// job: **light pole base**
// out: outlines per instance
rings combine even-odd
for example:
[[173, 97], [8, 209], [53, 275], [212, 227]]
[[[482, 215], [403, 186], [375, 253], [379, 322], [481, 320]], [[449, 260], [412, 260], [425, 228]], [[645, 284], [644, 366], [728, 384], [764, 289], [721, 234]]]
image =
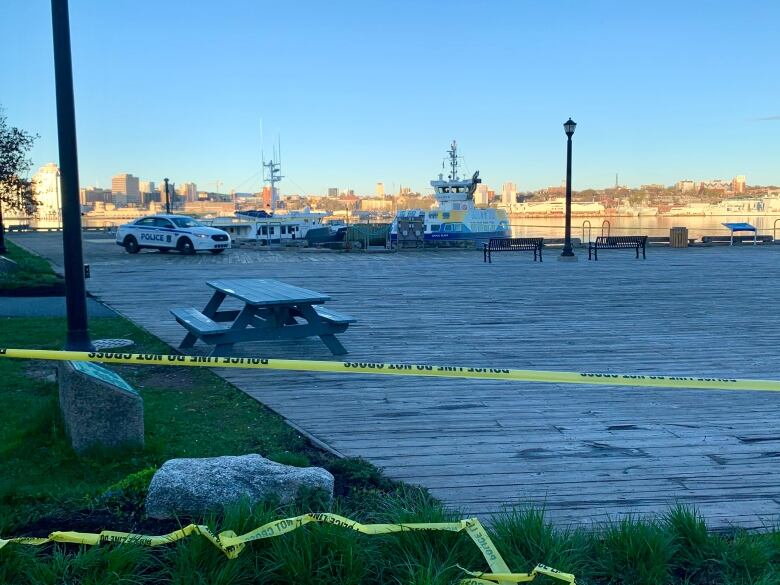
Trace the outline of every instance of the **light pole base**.
[[576, 255], [572, 254], [570, 255], [562, 255], [558, 256], [558, 260], [561, 261], [570, 262], [574, 262], [578, 261], [578, 257]]
[[77, 351], [94, 352], [95, 348], [91, 343], [89, 335], [87, 331], [73, 330], [68, 330], [66, 337], [65, 349], [69, 351]]

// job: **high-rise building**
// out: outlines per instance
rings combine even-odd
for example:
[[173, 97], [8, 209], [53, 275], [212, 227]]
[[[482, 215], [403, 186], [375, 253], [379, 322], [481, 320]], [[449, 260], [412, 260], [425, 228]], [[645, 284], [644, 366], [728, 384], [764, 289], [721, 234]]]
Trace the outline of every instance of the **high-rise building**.
[[92, 206], [95, 202], [108, 203], [113, 203], [113, 196], [111, 190], [94, 187], [80, 188], [80, 204], [86, 206]]
[[151, 193], [155, 192], [155, 181], [139, 181], [139, 189], [141, 193]]
[[744, 193], [746, 188], [746, 177], [742, 175], [738, 176], [735, 176], [732, 181], [732, 192], [737, 193]]
[[191, 182], [185, 182], [178, 186], [179, 194], [187, 201], [196, 201], [198, 198], [198, 192], [196, 184]]
[[40, 168], [33, 177], [33, 189], [38, 206], [35, 213], [39, 216], [49, 216], [61, 214], [61, 195], [60, 172], [58, 166], [54, 163], [48, 163]]
[[474, 201], [475, 205], [480, 206], [486, 206], [489, 204], [488, 191], [489, 187], [485, 184], [478, 184], [475, 191], [474, 196]]
[[517, 191], [515, 183], [511, 182], [505, 182], [502, 187], [502, 191], [501, 200], [504, 205], [510, 205], [515, 202], [515, 198]]
[[329, 188], [328, 189], [328, 197], [337, 198], [339, 194], [339, 189], [336, 187], [331, 187]]
[[377, 197], [384, 197], [385, 193], [384, 184], [383, 182], [377, 182], [376, 185], [376, 189], [375, 193]]
[[139, 183], [139, 178], [126, 173], [113, 176], [111, 190], [115, 197], [115, 202], [137, 203], [141, 203]]

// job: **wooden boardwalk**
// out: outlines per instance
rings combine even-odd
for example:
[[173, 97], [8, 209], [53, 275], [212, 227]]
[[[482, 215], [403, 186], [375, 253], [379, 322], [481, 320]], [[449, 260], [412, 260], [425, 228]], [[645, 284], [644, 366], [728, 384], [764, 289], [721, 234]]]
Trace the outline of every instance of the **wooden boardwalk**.
[[[570, 263], [557, 262], [552, 250], [542, 265], [519, 253], [498, 254], [491, 266], [482, 263], [481, 253], [472, 251], [433, 251], [375, 255], [232, 250], [220, 257], [146, 253], [134, 256], [88, 235], [84, 248], [93, 271], [87, 287], [99, 300], [176, 346], [185, 333], [167, 312], [172, 306], [204, 306], [211, 293], [205, 280], [240, 276], [274, 278], [329, 294], [333, 299], [327, 306], [359, 319], [340, 339], [350, 351], [349, 359], [558, 370], [579, 370], [766, 378], [780, 378], [780, 277], [780, 246], [672, 250], [651, 248], [646, 261], [636, 261], [632, 251], [607, 251], [599, 261]], [[773, 525], [780, 517], [780, 397], [777, 393], [644, 389], [460, 380], [221, 370], [220, 374], [338, 453], [370, 459], [391, 477], [426, 486], [436, 496], [467, 513], [486, 515], [512, 505], [544, 505], [552, 519], [562, 524], [588, 524], [630, 513], [658, 513], [678, 502], [695, 505], [714, 527]], [[331, 360], [328, 350], [317, 338], [300, 342], [245, 345], [236, 354]], [[14, 240], [58, 260], [59, 235], [14, 235]]]

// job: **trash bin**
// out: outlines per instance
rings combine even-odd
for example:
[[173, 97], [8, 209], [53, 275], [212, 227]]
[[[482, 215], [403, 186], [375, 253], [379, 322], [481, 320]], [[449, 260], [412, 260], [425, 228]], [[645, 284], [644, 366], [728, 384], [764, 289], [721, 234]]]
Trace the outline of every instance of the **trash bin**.
[[688, 248], [688, 231], [687, 227], [672, 227], [670, 230], [670, 247], [675, 248]]

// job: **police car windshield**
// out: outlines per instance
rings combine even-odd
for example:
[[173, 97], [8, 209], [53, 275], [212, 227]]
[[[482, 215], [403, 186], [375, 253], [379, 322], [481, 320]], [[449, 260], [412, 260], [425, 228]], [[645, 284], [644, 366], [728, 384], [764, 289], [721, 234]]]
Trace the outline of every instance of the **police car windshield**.
[[202, 227], [202, 224], [195, 220], [190, 218], [178, 217], [173, 217], [175, 218], [170, 218], [177, 227], [185, 228]]

